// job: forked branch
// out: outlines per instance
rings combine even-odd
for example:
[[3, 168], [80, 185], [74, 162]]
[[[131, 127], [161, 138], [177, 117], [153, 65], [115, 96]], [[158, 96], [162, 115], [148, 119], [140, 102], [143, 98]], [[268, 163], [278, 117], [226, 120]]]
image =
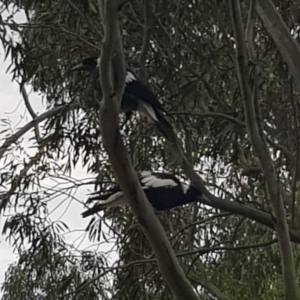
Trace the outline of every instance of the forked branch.
[[186, 277], [161, 225], [157, 219], [138, 181], [137, 175], [134, 171], [120, 133], [118, 115], [121, 97], [124, 86], [125, 77], [124, 62], [119, 66], [119, 75], [117, 81], [123, 80], [114, 85], [112, 78], [113, 62], [113, 54], [116, 53], [114, 60], [118, 61], [123, 60], [118, 23], [118, 0], [108, 0], [104, 1], [103, 10], [101, 14], [105, 18], [104, 25], [105, 38], [101, 55], [100, 70], [100, 81], [103, 93], [103, 97], [100, 108], [100, 121], [103, 143], [108, 154], [118, 181], [133, 211], [153, 249], [156, 256], [158, 265], [163, 277], [176, 298], [184, 300], [189, 299], [193, 300], [198, 298], [191, 284]]

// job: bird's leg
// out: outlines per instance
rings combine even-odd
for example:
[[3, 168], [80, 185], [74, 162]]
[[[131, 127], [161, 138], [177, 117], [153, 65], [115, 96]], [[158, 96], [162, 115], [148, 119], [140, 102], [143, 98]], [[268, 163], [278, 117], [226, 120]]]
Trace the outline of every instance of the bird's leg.
[[124, 131], [126, 134], [127, 135], [129, 130], [128, 126], [127, 126], [131, 119], [133, 114], [132, 111], [126, 111], [125, 114], [125, 119], [123, 123], [121, 125], [121, 130], [125, 129], [124, 130]]
[[131, 120], [133, 113], [132, 111], [126, 111], [125, 114], [125, 123], [127, 123]]

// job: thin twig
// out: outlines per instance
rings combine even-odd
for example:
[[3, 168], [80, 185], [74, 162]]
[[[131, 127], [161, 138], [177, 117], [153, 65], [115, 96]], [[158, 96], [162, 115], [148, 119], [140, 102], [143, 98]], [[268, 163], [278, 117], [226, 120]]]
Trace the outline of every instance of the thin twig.
[[19, 24], [8, 22], [1, 21], [0, 24], [7, 26], [8, 26], [13, 30], [17, 31], [16, 29], [17, 27], [24, 28], [45, 28], [60, 32], [62, 32], [71, 36], [73, 36], [77, 38], [85, 44], [94, 49], [99, 50], [99, 47], [98, 47], [94, 44], [90, 42], [85, 38], [84, 38], [78, 34], [73, 32], [62, 26], [61, 25], [57, 26], [53, 26], [44, 24], [36, 23], [29, 23], [31, 24], [25, 23], [19, 23]]
[[176, 112], [170, 112], [167, 114], [172, 115], [185, 115], [197, 117], [197, 116], [203, 118], [203, 117], [222, 118], [230, 121], [242, 127], [246, 127], [246, 124], [238, 119], [230, 116], [226, 114], [222, 113], [213, 112], [195, 113], [188, 112], [184, 111], [180, 111]]
[[[21, 83], [20, 89], [25, 103], [25, 105], [29, 112], [33, 120], [34, 120], [38, 117], [37, 116], [32, 107], [30, 103], [29, 98], [27, 92], [25, 88], [25, 83]], [[38, 145], [41, 140], [41, 138], [39, 128], [39, 124], [35, 124], [35, 136], [38, 143]]]
[[25, 164], [23, 169], [20, 172], [12, 181], [11, 187], [8, 192], [6, 192], [2, 197], [1, 195], [0, 208], [0, 212], [4, 210], [10, 200], [10, 198], [14, 193], [19, 186], [20, 186], [21, 180], [25, 177], [27, 173], [33, 165], [37, 163], [40, 159], [44, 153], [43, 149], [39, 149], [39, 151], [31, 158], [29, 162]]
[[82, 12], [82, 10], [74, 3], [70, 0], [67, 0], [67, 1], [71, 7], [75, 10], [82, 19], [85, 20], [85, 21], [90, 29], [97, 35], [100, 37], [102, 36], [100, 35], [99, 34], [99, 30], [93, 24], [90, 20], [88, 16]]
[[80, 107], [78, 103], [74, 103], [67, 105], [63, 105], [56, 107], [55, 108], [40, 115], [35, 119], [31, 121], [21, 128], [14, 134], [7, 138], [3, 144], [0, 148], [0, 159], [2, 158], [5, 153], [12, 144], [17, 142], [20, 137], [21, 137], [37, 124], [38, 124], [43, 121], [60, 113], [64, 110], [70, 111]]
[[144, 32], [143, 43], [140, 56], [139, 58], [140, 74], [139, 78], [145, 83], [147, 78], [146, 73], [145, 64], [148, 50], [149, 50], [151, 34], [152, 22], [152, 1], [150, 0], [145, 0], [144, 3], [144, 16], [145, 20], [144, 27]]

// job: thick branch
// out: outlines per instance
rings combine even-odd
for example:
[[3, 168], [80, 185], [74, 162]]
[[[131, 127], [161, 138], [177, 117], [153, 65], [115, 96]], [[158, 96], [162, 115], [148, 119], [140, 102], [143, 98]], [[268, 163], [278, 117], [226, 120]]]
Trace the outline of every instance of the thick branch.
[[[115, 39], [119, 38], [118, 19], [118, 1], [105, 1], [104, 13], [101, 15], [105, 16], [105, 38], [102, 51], [100, 67], [100, 77], [103, 94], [103, 99], [100, 110], [100, 122], [103, 142], [104, 146], [107, 151], [117, 178], [125, 195], [129, 200], [130, 205], [152, 247], [157, 258], [158, 265], [164, 279], [177, 299], [198, 299], [190, 283], [187, 279], [179, 263], [163, 229], [156, 217], [142, 190], [132, 166], [126, 149], [123, 143], [119, 129], [118, 114], [118, 103], [120, 100], [114, 92], [112, 80], [112, 54], [116, 43]], [[116, 53], [120, 53], [119, 48]]]
[[[203, 182], [201, 178], [194, 170], [193, 166], [186, 157], [182, 150], [180, 141], [176, 138], [177, 139], [172, 140], [172, 144], [169, 152], [185, 172], [187, 176], [191, 181], [193, 185], [200, 189], [204, 195], [202, 202], [203, 204], [228, 212], [249, 218], [272, 229], [276, 229], [275, 228], [271, 215], [265, 212], [259, 210], [255, 208], [249, 207], [243, 204], [217, 197], [210, 193]], [[294, 229], [290, 229], [289, 232], [290, 240], [296, 243], [300, 244], [300, 231]], [[229, 116], [228, 120], [232, 121], [244, 127], [246, 124], [240, 121]], [[219, 114], [215, 115], [214, 113], [209, 112], [207, 116], [218, 117], [228, 117], [227, 115]]]
[[230, 0], [231, 16], [234, 29], [236, 48], [236, 62], [239, 82], [244, 106], [247, 128], [250, 140], [261, 164], [266, 181], [270, 197], [272, 210], [275, 218], [275, 228], [277, 232], [281, 254], [283, 271], [285, 284], [285, 291], [286, 299], [293, 300], [298, 299], [295, 269], [293, 256], [284, 206], [280, 192], [277, 175], [268, 148], [260, 131], [257, 121], [253, 98], [249, 84], [247, 74], [248, 74], [246, 54], [246, 50], [244, 40], [243, 24], [242, 19], [239, 2], [238, 0]]
[[257, 125], [262, 138], [264, 136], [263, 129], [263, 121], [259, 99], [259, 73], [262, 73], [262, 71], [258, 64], [258, 60], [256, 58], [254, 47], [254, 34], [255, 12], [255, 0], [250, 0], [247, 24], [245, 32], [245, 45], [248, 51], [249, 60], [253, 63], [252, 72], [252, 78], [253, 82], [252, 89], [252, 96], [256, 114]]
[[[255, 221], [260, 223], [270, 228], [275, 229], [272, 217], [267, 213], [254, 208], [249, 207], [240, 203], [235, 202], [221, 198], [219, 198], [210, 193], [205, 186], [200, 176], [194, 171], [193, 166], [188, 160], [182, 151], [180, 145], [180, 143], [177, 139], [177, 144], [173, 143], [170, 153], [172, 154], [174, 159], [179, 163], [181, 167], [185, 172], [188, 178], [191, 180], [192, 184], [201, 190], [204, 196], [202, 200], [202, 203], [209, 206], [239, 215], [244, 216]], [[290, 239], [296, 243], [300, 243], [300, 232], [294, 229], [290, 229], [289, 233]]]
[[258, 14], [262, 20], [265, 27], [268, 32], [271, 36], [274, 42], [278, 48], [281, 54], [289, 67], [289, 71], [294, 78], [299, 87], [300, 84], [300, 59], [299, 61], [300, 54], [300, 50], [299, 46], [294, 38], [290, 35], [289, 30], [279, 14], [271, 0], [256, 0], [256, 10]]

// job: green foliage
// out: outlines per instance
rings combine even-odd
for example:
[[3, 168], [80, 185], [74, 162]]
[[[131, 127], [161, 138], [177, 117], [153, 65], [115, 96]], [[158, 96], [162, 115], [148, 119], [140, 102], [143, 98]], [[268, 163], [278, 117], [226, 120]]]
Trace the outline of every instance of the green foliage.
[[[27, 251], [20, 254], [19, 262], [10, 266], [6, 274], [5, 282], [2, 289], [4, 290], [3, 300], [9, 299], [9, 300], [22, 298], [29, 299], [74, 299], [78, 300], [83, 299], [107, 299], [108, 297], [104, 289], [106, 285], [104, 281], [101, 283], [92, 279], [101, 272], [104, 260], [99, 257], [95, 258], [94, 253], [81, 251], [75, 254], [60, 245], [56, 247], [51, 243], [44, 242], [43, 246], [36, 251]], [[45, 253], [45, 248], [49, 251]]]
[[[112, 265], [103, 251], [85, 252], [74, 249], [61, 238], [64, 226], [60, 229], [49, 217], [48, 203], [63, 195], [75, 200], [74, 193], [81, 187], [104, 188], [114, 180], [108, 157], [104, 151], [97, 121], [96, 107], [89, 85], [89, 79], [83, 74], [69, 74], [70, 68], [84, 57], [99, 55], [103, 36], [96, 0], [82, 1], [7, 1], [3, 5], [14, 5], [13, 13], [23, 8], [28, 18], [28, 23], [19, 24], [10, 17], [0, 20], [0, 36], [8, 60], [12, 61], [9, 71], [14, 80], [29, 82], [41, 95], [47, 112], [60, 105], [67, 106], [60, 113], [50, 117], [40, 125], [41, 141], [31, 137], [30, 142], [39, 155], [29, 156], [22, 140], [11, 147], [3, 158], [4, 167], [0, 171], [1, 212], [7, 212], [11, 206], [15, 209], [6, 222], [4, 231], [20, 254], [19, 261], [8, 269], [3, 287], [4, 299], [106, 299], [173, 299], [158, 270], [150, 246], [128, 208], [117, 208], [104, 212], [103, 216], [92, 219], [87, 229], [90, 240], [96, 244], [112, 242], [115, 246], [111, 252], [117, 252], [119, 259]], [[146, 61], [146, 76], [153, 91], [157, 94], [169, 113], [169, 118], [182, 141], [188, 157], [202, 177], [208, 189], [218, 197], [269, 213], [269, 206], [265, 183], [246, 131], [244, 113], [234, 64], [235, 48], [227, 1], [157, 1], [153, 6], [151, 38]], [[193, 204], [158, 215], [187, 275], [203, 299], [215, 299], [208, 290], [200, 285], [200, 270], [205, 270], [207, 279], [231, 299], [283, 299], [282, 271], [279, 252], [272, 229], [250, 219], [226, 213], [204, 204]], [[259, 20], [255, 18], [255, 48], [259, 70], [259, 100], [262, 124], [286, 199], [285, 205], [289, 216], [294, 214], [291, 204], [296, 170], [294, 154], [299, 148], [297, 129], [298, 110], [293, 105], [292, 96], [298, 100], [299, 92], [290, 78], [287, 68]], [[165, 168], [184, 177], [176, 164], [172, 161], [168, 147], [153, 125], [136, 116], [123, 131], [124, 139], [134, 165], [137, 170], [151, 167], [155, 169]], [[144, 26], [143, 1], [136, 0], [128, 2], [120, 13], [120, 24], [127, 64], [137, 71], [144, 67], [139, 60], [144, 38]], [[287, 13], [290, 1], [278, 1], [278, 6], [298, 42], [299, 27]], [[83, 168], [94, 178], [79, 181], [71, 177], [76, 168]], [[57, 181], [57, 190], [45, 187], [44, 180], [55, 177]], [[242, 1], [243, 15], [246, 21], [249, 2]], [[253, 64], [249, 63], [250, 80], [254, 85]], [[294, 229], [299, 230], [299, 214], [295, 213]], [[295, 249], [296, 268], [299, 272], [299, 249]], [[19, 34], [20, 40], [11, 39], [11, 32]], [[68, 104], [80, 102], [78, 106], [70, 110]], [[7, 132], [1, 132], [1, 139], [7, 138]]]

